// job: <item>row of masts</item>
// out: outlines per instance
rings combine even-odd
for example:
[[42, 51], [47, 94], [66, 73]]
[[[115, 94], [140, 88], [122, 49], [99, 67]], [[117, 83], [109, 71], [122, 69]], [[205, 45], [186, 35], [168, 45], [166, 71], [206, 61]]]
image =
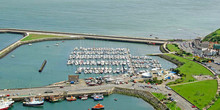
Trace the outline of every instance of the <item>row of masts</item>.
[[80, 74], [82, 73], [87, 74], [93, 74], [91, 73], [100, 74], [104, 74], [111, 73], [115, 74], [126, 73], [132, 74], [136, 72], [141, 71], [140, 69], [146, 70], [152, 68], [161, 68], [161, 64], [159, 64], [159, 61], [153, 59], [147, 56], [133, 56], [130, 54], [130, 50], [126, 48], [90, 48], [76, 47], [71, 53], [68, 58], [67, 65], [74, 65], [77, 67], [75, 73]]

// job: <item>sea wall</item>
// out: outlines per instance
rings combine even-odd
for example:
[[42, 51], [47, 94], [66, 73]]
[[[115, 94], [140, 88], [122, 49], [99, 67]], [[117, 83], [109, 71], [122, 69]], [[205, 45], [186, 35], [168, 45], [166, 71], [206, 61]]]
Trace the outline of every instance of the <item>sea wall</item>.
[[115, 87], [113, 91], [113, 93], [121, 94], [125, 95], [132, 96], [139, 98], [141, 98], [145, 101], [149, 103], [157, 110], [169, 110], [169, 108], [165, 105], [160, 102], [159, 99], [158, 99], [149, 92], [148, 91], [138, 90], [125, 88], [121, 88]]
[[161, 55], [163, 54], [159, 55], [158, 56], [162, 58], [175, 64], [179, 67], [183, 65], [184, 63], [181, 62], [174, 58], [170, 57], [166, 55]]

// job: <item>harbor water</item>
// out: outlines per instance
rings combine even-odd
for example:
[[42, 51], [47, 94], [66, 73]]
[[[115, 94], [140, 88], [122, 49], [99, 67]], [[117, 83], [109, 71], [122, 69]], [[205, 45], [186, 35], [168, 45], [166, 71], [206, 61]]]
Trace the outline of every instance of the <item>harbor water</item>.
[[[99, 102], [105, 106], [105, 110], [154, 110], [154, 109], [151, 105], [147, 103], [143, 100], [139, 98], [131, 97], [123, 95], [116, 94], [112, 94], [112, 95], [105, 97], [106, 98], [102, 101]], [[46, 102], [45, 103], [43, 107], [35, 107], [37, 108], [25, 107], [21, 104], [23, 103], [15, 103], [13, 108], [11, 109], [14, 110], [86, 110], [90, 109], [98, 103], [97, 101], [93, 101], [93, 99], [90, 99], [83, 101], [79, 99], [76, 101], [70, 102], [64, 101], [56, 103], [52, 103]], [[115, 98], [119, 99], [116, 101], [114, 101]]]
[[5, 48], [11, 44], [12, 44], [17, 41], [23, 37], [21, 34], [17, 34], [5, 33], [0, 33], [0, 50], [4, 49]]
[[0, 0], [0, 28], [8, 28], [31, 29], [39, 30], [58, 31], [64, 32], [87, 33], [106, 35], [111, 35], [132, 36], [143, 37], [176, 38], [186, 39], [193, 38], [200, 36], [204, 36], [218, 28], [220, 24], [220, 14], [219, 0], [213, 0], [209, 1], [205, 0], [184, 0], [180, 2], [179, 0], [171, 0], [167, 1], [163, 0], [91, 0], [36, 0], [22, 0], [22, 2], [16, 2], [16, 0]]
[[[75, 74], [76, 66], [67, 66], [67, 59], [69, 58], [69, 54], [72, 52], [75, 47], [96, 47], [119, 48], [126, 48], [130, 49], [131, 55], [143, 56], [147, 54], [154, 53], [160, 53], [159, 46], [132, 43], [118, 42], [107, 41], [85, 40], [68, 40], [63, 42], [61, 41], [49, 41], [34, 43], [30, 46], [31, 45], [23, 45], [19, 47], [0, 60], [0, 84], [1, 82], [0, 89], [11, 88], [35, 87], [43, 86], [57, 82], [67, 80], [69, 74]], [[176, 67], [175, 65], [165, 60], [158, 57], [151, 57], [154, 59], [158, 60], [161, 64], [163, 68], [167, 69]], [[40, 69], [41, 65], [44, 60], [47, 60], [47, 64], [45, 65], [44, 70], [40, 73], [37, 71]], [[84, 78], [98, 75], [94, 74], [81, 74], [79, 78]], [[58, 46], [55, 44], [59, 44]]]

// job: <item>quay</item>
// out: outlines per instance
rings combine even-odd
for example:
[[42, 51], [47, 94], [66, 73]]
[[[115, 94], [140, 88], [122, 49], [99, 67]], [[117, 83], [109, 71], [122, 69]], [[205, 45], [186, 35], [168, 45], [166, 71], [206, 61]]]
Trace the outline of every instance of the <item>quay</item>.
[[[79, 85], [67, 86], [61, 88], [58, 86], [50, 86], [44, 87], [30, 88], [16, 89], [0, 90], [0, 94], [9, 94], [11, 95], [10, 98], [17, 102], [24, 101], [25, 98], [33, 97], [35, 96], [39, 96], [39, 95], [45, 98], [47, 98], [51, 96], [61, 96], [65, 98], [67, 96], [72, 96], [77, 97], [86, 94], [89, 96], [93, 95], [94, 94], [102, 94], [105, 96], [110, 95], [115, 93], [117, 94], [121, 94], [138, 97], [141, 98], [152, 105], [155, 109], [160, 110], [164, 110], [168, 109], [166, 105], [163, 104], [155, 97], [148, 91], [135, 89], [132, 88], [132, 84], [130, 83], [131, 84], [121, 85], [116, 85], [110, 84], [106, 85], [94, 86], [91, 87]], [[45, 91], [47, 91], [50, 90], [54, 92], [52, 93], [45, 93]], [[10, 94], [20, 94], [15, 96], [14, 96]]]

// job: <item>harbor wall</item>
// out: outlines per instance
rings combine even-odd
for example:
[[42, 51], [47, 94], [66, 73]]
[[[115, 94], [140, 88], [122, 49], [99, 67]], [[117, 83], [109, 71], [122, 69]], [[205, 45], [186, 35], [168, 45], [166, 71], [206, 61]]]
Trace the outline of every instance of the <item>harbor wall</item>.
[[138, 90], [125, 88], [121, 88], [115, 87], [113, 93], [121, 94], [131, 96], [138, 97], [136, 98], [141, 98], [145, 101], [149, 103], [157, 110], [169, 110], [169, 108], [165, 105], [160, 102], [159, 99], [158, 99], [153, 95], [149, 92], [148, 91]]
[[[33, 30], [15, 29], [0, 29], [0, 33], [10, 33], [23, 34], [24, 36], [23, 38], [29, 34], [41, 34], [58, 35], [64, 35], [68, 37], [63, 37], [45, 38], [28, 41], [22, 41], [20, 40], [5, 48], [0, 51], [0, 59], [2, 58], [15, 49], [20, 46], [24, 44], [28, 44], [29, 43], [45, 41], [60, 40], [66, 40], [83, 39], [101, 40], [110, 41], [125, 42], [136, 43], [140, 43], [152, 45], [161, 45], [170, 41], [167, 39], [160, 39], [146, 38], [136, 37], [118, 36], [101, 35], [85, 34], [72, 33], [62, 32], [55, 32], [43, 31]], [[72, 36], [74, 37], [71, 37]]]
[[88, 34], [80, 33], [74, 33], [62, 32], [46, 31], [35, 30], [19, 29], [0, 29], [0, 32], [16, 32], [31, 33], [38, 33], [53, 34], [68, 35], [84, 36], [84, 37], [88, 36], [93, 37], [107, 37], [122, 38], [136, 39], [145, 40], [160, 41], [164, 41], [166, 42], [171, 40], [165, 39], [161, 39], [149, 38], [135, 37], [121, 36], [105, 35]]

